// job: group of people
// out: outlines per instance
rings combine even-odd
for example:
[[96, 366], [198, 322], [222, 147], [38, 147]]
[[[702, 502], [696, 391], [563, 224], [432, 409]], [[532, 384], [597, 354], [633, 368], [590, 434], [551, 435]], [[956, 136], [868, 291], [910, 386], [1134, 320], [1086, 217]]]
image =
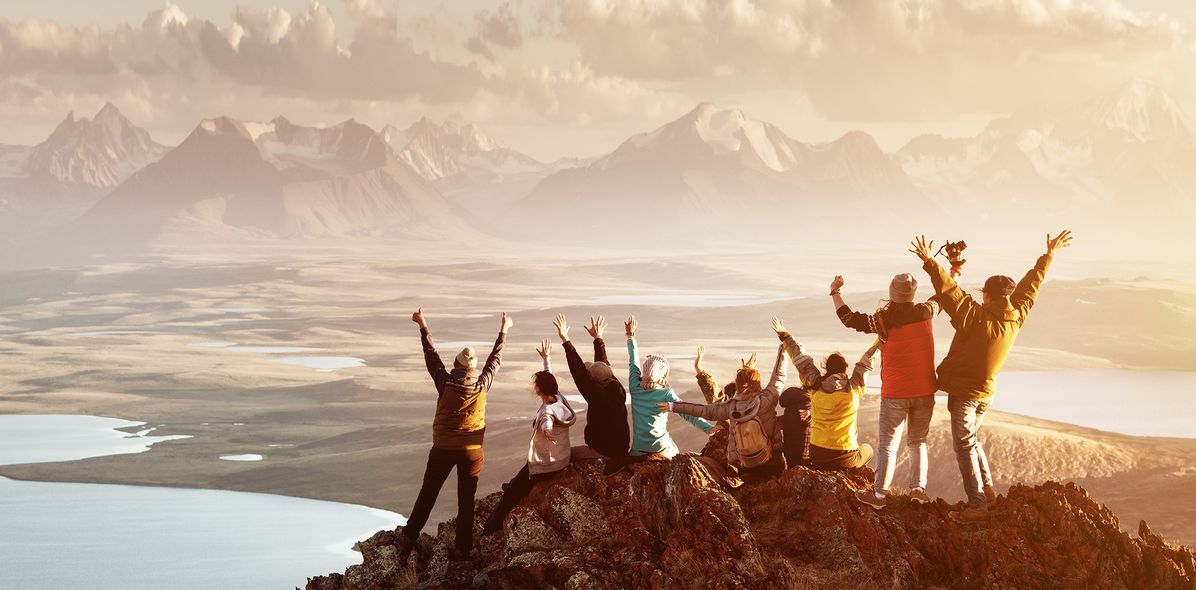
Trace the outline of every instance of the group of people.
[[[1071, 243], [1069, 230], [1053, 237], [1048, 234], [1046, 251], [1019, 282], [1001, 274], [987, 278], [978, 302], [955, 281], [962, 263], [956, 250], [949, 250], [950, 271], [934, 260], [933, 242], [920, 235], [909, 250], [920, 258], [936, 293], [926, 301], [916, 302], [917, 281], [910, 273], [897, 274], [890, 283], [888, 300], [871, 315], [851, 310], [842, 300], [843, 277], [834, 277], [829, 291], [838, 318], [847, 327], [876, 337], [853, 367], [842, 353], [833, 352], [820, 365], [777, 317], [771, 322], [779, 342], [770, 378], [764, 383], [754, 355], [740, 363], [733, 380], [722, 387], [703, 369], [704, 349], [699, 347], [694, 369], [706, 404], [683, 402], [670, 385], [668, 359], [655, 353], [639, 358], [636, 336], [638, 322], [633, 315], [624, 324], [629, 360], [627, 388], [618, 378], [606, 353], [604, 317], [593, 318], [585, 329], [594, 344], [593, 361], [584, 361], [570, 338], [570, 327], [564, 315], [557, 315], [554, 324], [564, 350], [573, 384], [588, 406], [583, 448], [571, 446], [570, 432], [578, 417], [551, 370], [551, 343], [545, 339], [537, 350], [544, 368], [532, 376], [530, 388], [541, 404], [532, 422], [526, 465], [503, 488], [502, 497], [482, 528], [485, 534], [501, 529], [507, 514], [536, 484], [561, 472], [574, 460], [605, 457], [608, 475], [640, 460], [669, 460], [680, 452], [668, 431], [668, 414], [673, 412], [707, 434], [727, 430], [726, 470], [744, 482], [767, 480], [797, 465], [821, 471], [861, 467], [876, 459], [873, 488], [856, 493], [857, 500], [880, 511], [886, 505], [903, 436], [911, 457], [910, 501], [927, 504], [927, 441], [937, 390], [947, 394], [952, 440], [968, 500], [966, 509], [950, 514], [958, 523], [986, 520], [986, 506], [996, 500], [988, 460], [977, 436], [994, 392], [994, 381], [1035, 301], [1055, 252]], [[475, 350], [466, 346], [455, 358], [450, 372], [436, 351], [421, 308], [411, 319], [419, 325], [426, 364], [438, 394], [432, 445], [418, 498], [398, 542], [404, 556], [414, 545], [451, 470], [457, 470], [458, 508], [455, 543], [458, 556], [469, 556], [472, 545], [474, 498], [483, 462], [486, 396], [500, 365], [505, 338], [514, 321], [504, 313], [493, 349], [480, 370]], [[858, 442], [857, 414], [875, 353], [882, 355], [878, 449]], [[932, 321], [939, 312], [947, 313], [955, 332], [950, 349], [936, 370]], [[796, 368], [800, 385], [786, 388], [787, 358]], [[630, 392], [631, 426], [626, 417]]]

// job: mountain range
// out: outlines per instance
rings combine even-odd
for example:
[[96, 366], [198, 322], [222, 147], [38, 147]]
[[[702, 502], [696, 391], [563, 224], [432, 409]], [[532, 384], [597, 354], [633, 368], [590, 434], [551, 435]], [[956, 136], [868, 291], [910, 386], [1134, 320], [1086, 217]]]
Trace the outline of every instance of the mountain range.
[[971, 137], [919, 136], [893, 153], [886, 153], [869, 134], [854, 130], [830, 142], [808, 143], [792, 138], [776, 126], [736, 110], [704, 102], [671, 122], [628, 138], [610, 153], [591, 159], [544, 163], [500, 142], [475, 125], [422, 118], [403, 129], [388, 125], [377, 131], [352, 119], [329, 127], [302, 127], [281, 116], [267, 122], [239, 121], [226, 116], [205, 120], [176, 148], [164, 147], [107, 103], [90, 119], [70, 115], [38, 146], [0, 145], [0, 228], [31, 231], [70, 223], [69, 236], [108, 235], [144, 241], [177, 233], [287, 237], [362, 235], [434, 236], [467, 227], [518, 238], [543, 224], [565, 224], [573, 234], [624, 237], [644, 232], [680, 240], [698, 234], [734, 240], [762, 241], [854, 221], [861, 227], [901, 230], [942, 220], [972, 228], [1007, 227], [1031, 216], [1038, 222], [1117, 219], [1133, 226], [1185, 228], [1196, 215], [1196, 122], [1157, 85], [1138, 80], [1082, 104], [1031, 108], [996, 120]]

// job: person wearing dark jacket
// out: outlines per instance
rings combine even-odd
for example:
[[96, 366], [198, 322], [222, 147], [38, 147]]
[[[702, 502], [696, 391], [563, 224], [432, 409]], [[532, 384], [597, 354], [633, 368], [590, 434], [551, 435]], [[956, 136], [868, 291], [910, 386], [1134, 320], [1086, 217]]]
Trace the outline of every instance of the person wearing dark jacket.
[[921, 259], [937, 293], [937, 299], [951, 320], [955, 333], [947, 355], [938, 366], [938, 388], [947, 392], [953, 444], [968, 500], [968, 510], [949, 514], [952, 519], [963, 523], [987, 519], [986, 507], [995, 497], [988, 462], [977, 435], [995, 390], [995, 377], [1000, 371], [1036, 299], [1056, 250], [1070, 245], [1071, 233], [1065, 230], [1053, 238], [1047, 234], [1047, 250], [1017, 284], [1010, 277], [998, 275], [989, 277], [983, 286], [983, 303], [978, 303], [958, 285], [954, 278], [932, 258], [933, 244], [920, 235], [912, 244], [911, 251]]
[[570, 373], [579, 392], [587, 402], [586, 424], [584, 431], [584, 442], [594, 451], [607, 458], [627, 457], [630, 446], [630, 434], [626, 405], [627, 395], [626, 390], [616, 377], [607, 356], [603, 333], [607, 323], [603, 317], [591, 318], [591, 325], [584, 327], [593, 340], [594, 362], [584, 362], [569, 337], [569, 326], [564, 314], [557, 314], [554, 323], [565, 350]]
[[842, 276], [836, 276], [830, 286], [830, 295], [837, 314], [844, 326], [868, 334], [876, 334], [880, 342], [881, 370], [881, 402], [879, 416], [879, 436], [873, 490], [860, 490], [855, 496], [859, 501], [878, 510], [885, 507], [897, 462], [897, 453], [904, 432], [906, 436], [910, 460], [910, 499], [923, 505], [931, 501], [925, 491], [928, 475], [928, 434], [935, 403], [936, 384], [934, 362], [934, 345], [932, 321], [941, 308], [934, 298], [922, 303], [914, 303], [917, 287], [917, 280], [907, 272], [892, 278], [889, 287], [889, 298], [881, 308], [871, 314], [852, 311], [839, 292], [845, 282]]
[[501, 354], [505, 338], [514, 321], [506, 314], [502, 314], [500, 330], [491, 353], [479, 373], [477, 369], [477, 357], [472, 347], [466, 347], [457, 355], [451, 372], [447, 370], [435, 348], [421, 308], [412, 315], [412, 321], [419, 325], [426, 367], [433, 380], [438, 395], [433, 427], [433, 441], [419, 494], [405, 526], [396, 541], [401, 558], [406, 559], [427, 521], [441, 489], [450, 472], [455, 468], [457, 473], [458, 512], [456, 522], [456, 550], [459, 557], [468, 556], [471, 552], [476, 488], [484, 463], [483, 442], [485, 431], [485, 413], [486, 397], [501, 363]]
[[809, 391], [803, 387], [788, 387], [780, 395], [779, 404], [785, 410], [782, 420], [783, 453], [788, 467], [805, 466], [810, 466], [810, 455], [811, 413], [812, 403]]

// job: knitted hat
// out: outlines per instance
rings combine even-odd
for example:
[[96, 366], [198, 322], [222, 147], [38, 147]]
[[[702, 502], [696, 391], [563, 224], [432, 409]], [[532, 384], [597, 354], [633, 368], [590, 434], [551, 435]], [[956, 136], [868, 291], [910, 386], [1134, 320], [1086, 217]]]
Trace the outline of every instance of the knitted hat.
[[895, 276], [890, 283], [889, 292], [889, 301], [897, 303], [904, 303], [913, 302], [917, 287], [917, 282], [915, 278], [908, 273], [903, 273]]
[[651, 354], [645, 357], [643, 367], [641, 382], [641, 386], [645, 389], [656, 389], [668, 387], [669, 364], [666, 358], [660, 355]]
[[455, 358], [454, 362], [455, 366], [468, 369], [476, 368], [477, 360], [473, 347], [464, 347], [461, 351]]
[[805, 388], [799, 387], [790, 387], [782, 392], [782, 396], [786, 398], [795, 397], [795, 402], [791, 407], [797, 410], [811, 410], [812, 404], [810, 393]]
[[604, 362], [586, 362], [585, 365], [591, 377], [595, 380], [600, 382], [609, 380], [615, 377], [610, 365]]
[[993, 297], [1001, 297], [1011, 295], [1015, 289], [1016, 284], [1011, 277], [1000, 275], [994, 275], [987, 279], [982, 291]]

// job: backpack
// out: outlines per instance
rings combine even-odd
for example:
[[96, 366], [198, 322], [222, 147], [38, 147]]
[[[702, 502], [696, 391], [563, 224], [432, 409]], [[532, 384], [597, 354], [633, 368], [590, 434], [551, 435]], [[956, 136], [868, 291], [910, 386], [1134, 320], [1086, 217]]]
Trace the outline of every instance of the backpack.
[[772, 458], [772, 446], [770, 438], [756, 412], [752, 410], [751, 417], [744, 419], [739, 416], [734, 416], [730, 423], [731, 435], [734, 439], [739, 459], [740, 466], [750, 468], [761, 466], [769, 462]]

